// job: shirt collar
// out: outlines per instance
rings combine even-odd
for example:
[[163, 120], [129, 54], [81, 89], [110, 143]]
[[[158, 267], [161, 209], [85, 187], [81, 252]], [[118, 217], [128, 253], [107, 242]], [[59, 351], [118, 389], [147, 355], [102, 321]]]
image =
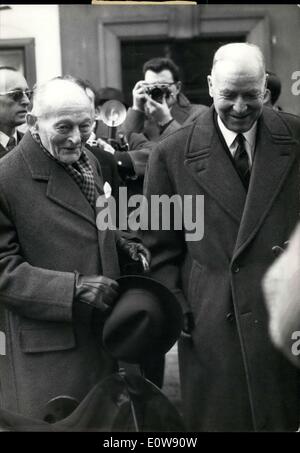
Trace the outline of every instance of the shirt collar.
[[[4, 132], [0, 131], [0, 143], [5, 149], [7, 146], [8, 142], [10, 138], [10, 136], [6, 135]], [[15, 130], [14, 134], [11, 136], [15, 138], [17, 145], [17, 131]]]
[[[218, 124], [220, 128], [222, 134], [229, 149], [232, 150], [233, 145], [235, 148], [234, 142], [238, 134], [235, 132], [228, 129], [224, 124], [218, 114], [217, 118]], [[251, 128], [247, 131], [243, 133], [243, 135], [250, 148], [252, 152], [253, 153], [255, 146], [256, 135], [257, 125], [257, 121], [256, 121]]]

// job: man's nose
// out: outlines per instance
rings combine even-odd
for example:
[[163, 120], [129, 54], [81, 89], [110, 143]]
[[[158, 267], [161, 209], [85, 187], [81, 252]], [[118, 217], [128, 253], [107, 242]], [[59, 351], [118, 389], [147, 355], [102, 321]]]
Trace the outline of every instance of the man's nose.
[[241, 114], [245, 113], [246, 112], [248, 107], [246, 102], [241, 98], [237, 98], [234, 103], [233, 105], [233, 109], [236, 113]]
[[80, 132], [79, 127], [74, 127], [68, 138], [73, 144], [77, 144], [81, 142], [81, 136]]
[[28, 95], [24, 92], [23, 91], [23, 96], [21, 100], [21, 104], [27, 106], [30, 104], [30, 99]]

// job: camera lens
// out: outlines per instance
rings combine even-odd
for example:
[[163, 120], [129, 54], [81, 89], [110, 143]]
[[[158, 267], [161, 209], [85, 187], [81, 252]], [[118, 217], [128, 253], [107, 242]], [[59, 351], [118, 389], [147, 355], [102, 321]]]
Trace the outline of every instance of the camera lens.
[[151, 88], [150, 95], [154, 101], [161, 103], [162, 103], [163, 99], [164, 92], [161, 88], [157, 87]]

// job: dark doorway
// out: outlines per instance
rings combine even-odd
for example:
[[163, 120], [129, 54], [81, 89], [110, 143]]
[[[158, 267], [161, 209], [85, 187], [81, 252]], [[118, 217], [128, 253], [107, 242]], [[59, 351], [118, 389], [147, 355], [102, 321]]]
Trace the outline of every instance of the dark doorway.
[[209, 96], [207, 86], [207, 76], [210, 72], [213, 55], [217, 48], [224, 44], [232, 42], [245, 42], [245, 36], [237, 36], [229, 37], [223, 37], [205, 39], [201, 38], [178, 40], [169, 39], [159, 40], [121, 41], [122, 68], [122, 78], [123, 90], [127, 104], [132, 106], [132, 89], [137, 81], [143, 79], [142, 68], [143, 64], [149, 59], [160, 56], [172, 58], [181, 70], [181, 79], [183, 83], [183, 91], [192, 103], [198, 103], [208, 105], [212, 104]]

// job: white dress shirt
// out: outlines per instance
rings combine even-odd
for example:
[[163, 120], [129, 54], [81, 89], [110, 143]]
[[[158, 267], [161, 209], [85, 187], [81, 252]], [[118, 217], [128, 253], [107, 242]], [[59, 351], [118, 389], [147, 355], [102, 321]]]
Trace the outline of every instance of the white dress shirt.
[[[10, 136], [7, 136], [4, 132], [0, 131], [0, 143], [6, 150], [7, 146], [8, 142], [9, 142]], [[11, 136], [15, 138], [16, 142], [16, 144], [18, 143], [17, 136], [17, 131], [15, 130], [14, 134]]]
[[[234, 157], [238, 146], [238, 143], [236, 139], [238, 133], [230, 130], [225, 126], [218, 114], [217, 118], [218, 124], [225, 141], [233, 157]], [[243, 133], [245, 140], [245, 147], [249, 160], [250, 168], [252, 167], [255, 145], [256, 138], [257, 122], [255, 122], [253, 126], [248, 131]]]

